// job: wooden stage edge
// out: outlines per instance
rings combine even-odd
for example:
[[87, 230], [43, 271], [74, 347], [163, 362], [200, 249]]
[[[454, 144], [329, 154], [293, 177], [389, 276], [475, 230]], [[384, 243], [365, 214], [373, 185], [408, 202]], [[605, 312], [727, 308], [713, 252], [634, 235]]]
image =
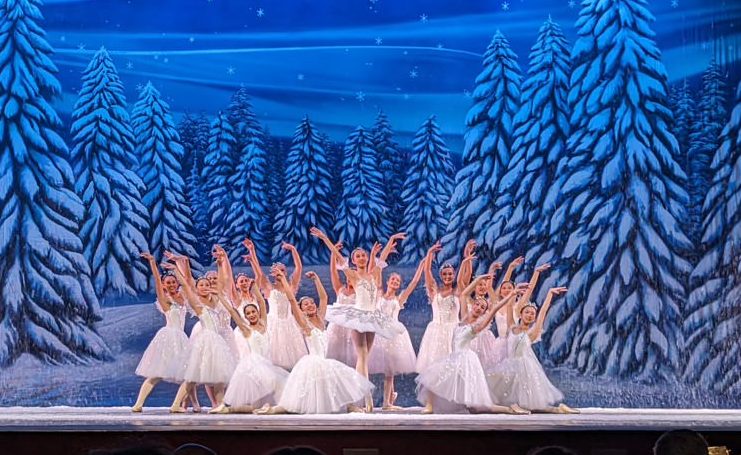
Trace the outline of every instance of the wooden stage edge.
[[583, 408], [581, 414], [569, 415], [534, 414], [521, 416], [482, 414], [452, 414], [420, 415], [420, 408], [410, 408], [400, 412], [378, 412], [371, 414], [293, 415], [262, 416], [245, 414], [216, 415], [203, 414], [170, 414], [166, 408], [146, 408], [142, 414], [135, 414], [125, 407], [5, 407], [0, 409], [0, 432], [123, 432], [224, 431], [330, 432], [375, 431], [446, 431], [558, 431], [642, 431], [661, 432], [676, 429], [692, 429], [698, 431], [741, 432], [741, 410], [681, 409], [629, 409]]

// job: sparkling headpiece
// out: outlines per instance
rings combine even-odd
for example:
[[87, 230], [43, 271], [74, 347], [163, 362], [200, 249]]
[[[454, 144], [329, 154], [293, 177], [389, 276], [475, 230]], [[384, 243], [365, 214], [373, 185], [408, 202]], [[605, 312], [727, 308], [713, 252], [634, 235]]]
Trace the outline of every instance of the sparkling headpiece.
[[449, 268], [454, 270], [455, 268], [451, 263], [447, 262], [440, 266], [439, 270], [441, 273], [444, 269]]

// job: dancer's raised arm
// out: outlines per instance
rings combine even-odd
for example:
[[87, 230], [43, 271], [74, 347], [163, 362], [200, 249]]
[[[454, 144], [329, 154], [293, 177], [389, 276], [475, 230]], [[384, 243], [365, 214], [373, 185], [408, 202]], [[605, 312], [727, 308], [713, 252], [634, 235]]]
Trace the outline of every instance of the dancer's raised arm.
[[549, 289], [547, 296], [543, 304], [538, 313], [537, 319], [535, 324], [528, 334], [531, 340], [534, 341], [540, 337], [543, 331], [544, 322], [548, 311], [554, 297], [566, 293], [568, 289], [565, 287], [556, 287]]
[[295, 246], [286, 242], [282, 242], [282, 249], [289, 251], [292, 257], [294, 264], [294, 270], [291, 276], [290, 281], [291, 286], [294, 293], [298, 292], [303, 274], [303, 267], [301, 258], [299, 253]]
[[[343, 286], [343, 284], [340, 278], [338, 268], [338, 263], [345, 260], [343, 258], [332, 253], [330, 259], [330, 278], [332, 286], [336, 294], [339, 295]], [[335, 246], [340, 251], [342, 250], [343, 246], [342, 242], [338, 242]]]
[[515, 310], [518, 315], [522, 308], [529, 303], [540, 276], [540, 274], [544, 272], [549, 270], [551, 266], [549, 263], [545, 263], [535, 268], [534, 272], [531, 277], [528, 290], [522, 297], [518, 302]]
[[[331, 241], [325, 233], [316, 227], [312, 227], [310, 230], [310, 234], [320, 240], [325, 244], [332, 254], [334, 254], [338, 257], [341, 257], [341, 254], [334, 243]], [[340, 268], [353, 286], [354, 286], [358, 276], [356, 271], [348, 267]]]
[[165, 269], [171, 271], [180, 283], [182, 289], [185, 294], [186, 298], [185, 300], [195, 313], [199, 317], [202, 311], [202, 307], [199, 303], [199, 298], [195, 290], [195, 285], [190, 283], [188, 279], [182, 274], [182, 264], [162, 263], [161, 266]]
[[323, 284], [316, 273], [312, 271], [306, 272], [306, 277], [310, 279], [314, 284], [316, 288], [319, 300], [318, 314], [321, 320], [324, 321], [328, 304], [328, 295], [325, 288]]
[[171, 304], [170, 300], [165, 292], [159, 270], [153, 256], [148, 252], [142, 252], [139, 256], [147, 261], [153, 274], [155, 291], [158, 305], [163, 312], [169, 311]]
[[421, 278], [422, 274], [425, 269], [426, 265], [427, 257], [424, 257], [420, 262], [414, 276], [413, 277], [409, 284], [399, 296], [399, 304], [402, 309], [404, 308], [405, 304], [411, 295], [418, 285]]
[[195, 283], [193, 277], [192, 271], [189, 258], [183, 255], [177, 254], [166, 250], [163, 254], [166, 260], [173, 262], [180, 270], [183, 276], [191, 286], [195, 287]]
[[475, 240], [471, 239], [465, 245], [463, 253], [463, 259], [459, 268], [457, 279], [457, 285], [458, 289], [463, 289], [470, 283], [473, 272], [473, 262], [471, 261], [466, 262], [466, 258], [470, 256], [474, 256], [477, 245]]
[[396, 247], [399, 241], [406, 239], [406, 233], [402, 232], [394, 234], [390, 236], [386, 244], [380, 254], [379, 260], [383, 262], [387, 262], [388, 256], [392, 253], [397, 253]]
[[490, 302], [486, 313], [474, 323], [473, 328], [474, 333], [478, 333], [489, 327], [497, 311], [505, 305], [511, 305], [517, 295], [525, 292], [527, 288], [527, 284], [521, 284], [516, 288], [515, 292], [513, 292], [507, 297], [497, 302]]
[[432, 301], [437, 292], [437, 282], [432, 273], [432, 266], [436, 255], [442, 248], [441, 244], [438, 240], [433, 246], [428, 249], [424, 271], [425, 286], [429, 300]]
[[[472, 304], [471, 294], [475, 289], [478, 283], [483, 279], [491, 275], [480, 275], [474, 279], [471, 283], [461, 290], [460, 297], [460, 315], [459, 313], [460, 320], [464, 320], [467, 316], [469, 304]], [[471, 264], [476, 257], [475, 255], [468, 255], [463, 260], [460, 267], [462, 268]]]
[[273, 288], [269, 280], [263, 271], [256, 252], [255, 246], [251, 239], [246, 238], [242, 243], [249, 253], [243, 257], [248, 261], [253, 269], [258, 286], [262, 292], [268, 295]]
[[523, 264], [525, 259], [523, 256], [521, 256], [516, 258], [509, 264], [507, 269], [501, 282], [511, 281], [515, 269]]
[[291, 306], [292, 315], [304, 334], [308, 334], [311, 328], [305, 318], [303, 313], [300, 308], [293, 291], [284, 274], [278, 268], [273, 268], [271, 273], [275, 280], [282, 283], [284, 288], [284, 292]]

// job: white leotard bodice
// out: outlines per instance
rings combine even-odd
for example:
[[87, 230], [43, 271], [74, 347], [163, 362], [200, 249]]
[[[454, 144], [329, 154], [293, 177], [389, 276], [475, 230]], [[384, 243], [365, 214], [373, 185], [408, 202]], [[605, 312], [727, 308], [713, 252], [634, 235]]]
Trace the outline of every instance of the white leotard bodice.
[[362, 279], [358, 279], [355, 289], [356, 292], [355, 297], [355, 307], [364, 311], [374, 311], [377, 309], [378, 293], [378, 289], [374, 281], [375, 280]]
[[453, 338], [453, 351], [460, 351], [466, 349], [470, 349], [470, 345], [472, 340], [476, 338], [476, 334], [473, 330], [472, 325], [465, 325], [457, 327], [454, 333]]
[[169, 311], [163, 312], [165, 316], [166, 320], [166, 327], [178, 330], [184, 330], [185, 318], [186, 311], [184, 305], [179, 304], [173, 300], [170, 300], [170, 306]]
[[326, 333], [322, 331], [317, 328], [312, 328], [310, 334], [305, 338], [307, 346], [308, 346], [309, 354], [324, 357], [326, 356], [327, 346]]
[[400, 310], [400, 306], [398, 298], [393, 298], [388, 300], [384, 297], [379, 297], [379, 308], [385, 315], [394, 320], [398, 320]]
[[272, 289], [268, 297], [269, 309], [268, 314], [276, 317], [280, 319], [286, 319], [291, 317], [290, 303], [285, 293], [276, 289]]
[[433, 322], [448, 323], [456, 323], [459, 321], [460, 303], [458, 297], [452, 294], [445, 297], [442, 297], [439, 293], [435, 295], [432, 303], [433, 317]]
[[337, 295], [337, 299], [336, 304], [341, 305], [353, 305], [355, 302], [355, 294], [347, 295], [341, 292], [340, 291]]
[[199, 317], [201, 324], [201, 328], [204, 330], [209, 330], [214, 332], [218, 332], [219, 327], [218, 323], [219, 315], [218, 311], [209, 307], [204, 305], [202, 309], [201, 313]]
[[260, 355], [268, 359], [270, 354], [269, 349], [269, 343], [267, 335], [259, 332], [253, 329], [250, 334], [250, 336], [247, 340], [251, 353]]

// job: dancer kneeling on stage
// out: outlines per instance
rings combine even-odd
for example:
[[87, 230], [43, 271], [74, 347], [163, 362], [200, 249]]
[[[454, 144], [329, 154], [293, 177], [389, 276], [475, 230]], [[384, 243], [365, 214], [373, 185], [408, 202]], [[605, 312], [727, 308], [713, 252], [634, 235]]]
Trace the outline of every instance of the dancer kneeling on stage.
[[357, 407], [352, 404], [362, 400], [372, 392], [374, 386], [368, 380], [351, 368], [341, 362], [325, 358], [327, 346], [324, 317], [326, 312], [328, 298], [325, 290], [317, 275], [310, 271], [306, 276], [313, 280], [318, 292], [320, 303], [318, 309], [312, 297], [304, 297], [298, 302], [282, 271], [274, 268], [271, 273], [276, 280], [282, 283], [291, 306], [292, 313], [304, 336], [309, 349], [309, 355], [302, 357], [293, 368], [287, 380], [276, 407], [259, 409], [254, 413], [263, 414], [276, 414], [287, 413], [310, 414], [339, 413], [345, 410], [356, 411]]
[[[491, 305], [486, 299], [477, 299], [465, 320], [456, 328], [453, 338], [453, 352], [444, 359], [429, 366], [417, 377], [418, 389], [418, 400], [426, 405], [423, 413], [454, 411], [466, 409], [470, 411], [515, 414], [528, 413], [515, 406], [509, 407], [495, 405], [489, 393], [484, 372], [480, 360], [470, 347], [471, 341], [483, 330], [488, 328], [497, 310], [504, 305], [511, 305], [514, 300], [514, 293], [509, 297]], [[484, 279], [492, 280], [490, 275], [481, 275], [474, 280], [473, 286]], [[523, 293], [528, 285], [518, 286], [518, 293]]]
[[532, 348], [532, 344], [540, 340], [546, 315], [554, 297], [568, 291], [565, 287], [550, 288], [539, 315], [535, 305], [529, 302], [520, 310], [520, 322], [516, 325], [512, 311], [507, 311], [508, 322], [507, 357], [486, 374], [492, 398], [500, 403], [537, 411], [553, 413], [577, 413], [579, 412], [563, 404], [553, 407], [563, 399], [563, 395], [549, 380]]

